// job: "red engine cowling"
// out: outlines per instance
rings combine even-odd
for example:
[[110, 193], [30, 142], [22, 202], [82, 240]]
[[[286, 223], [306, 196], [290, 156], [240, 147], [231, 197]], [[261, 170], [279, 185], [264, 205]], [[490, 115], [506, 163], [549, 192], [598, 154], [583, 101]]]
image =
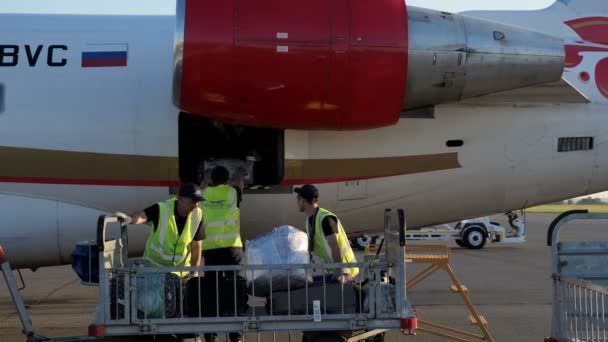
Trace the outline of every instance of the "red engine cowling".
[[407, 9], [403, 0], [178, 0], [178, 24], [174, 89], [174, 102], [183, 111], [230, 123], [251, 126], [293, 129], [322, 129], [341, 130], [364, 129], [386, 126], [397, 122], [402, 109], [406, 83], [408, 52], [408, 32]]

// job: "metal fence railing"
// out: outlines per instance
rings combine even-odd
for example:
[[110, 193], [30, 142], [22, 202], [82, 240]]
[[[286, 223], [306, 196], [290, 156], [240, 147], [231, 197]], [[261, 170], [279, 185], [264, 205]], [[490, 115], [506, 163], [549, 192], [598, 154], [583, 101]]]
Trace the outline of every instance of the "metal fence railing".
[[[171, 334], [296, 331], [360, 331], [364, 333], [397, 329], [410, 333], [416, 328], [415, 316], [406, 296], [405, 249], [405, 225], [403, 212], [400, 211], [400, 231], [390, 232], [390, 210], [385, 215], [385, 234], [390, 242], [385, 255], [368, 258], [361, 262], [347, 264], [249, 265], [187, 267], [157, 267], [139, 259], [128, 259], [128, 246], [126, 228], [121, 226], [121, 239], [105, 241], [105, 227], [110, 223], [116, 223], [115, 217], [100, 217], [98, 231], [99, 267], [99, 305], [93, 323], [94, 331], [105, 336], [119, 336], [143, 334]], [[355, 279], [344, 281], [331, 276], [334, 269], [359, 268], [359, 274]], [[197, 277], [182, 277], [193, 272], [199, 273]], [[255, 275], [264, 274], [260, 282]]]
[[552, 257], [553, 299], [553, 312], [551, 334], [549, 341], [607, 341], [608, 295], [608, 250], [608, 241], [585, 240], [581, 231], [579, 241], [559, 241], [559, 233], [566, 223], [575, 220], [608, 220], [608, 214], [592, 214], [583, 209], [564, 213], [557, 217], [552, 223], [548, 231], [547, 244], [551, 247]]
[[559, 279], [559, 295], [560, 301], [557, 307], [558, 311], [556, 314], [559, 318], [562, 334], [566, 337], [568, 341], [608, 341], [607, 336], [607, 332], [608, 328], [607, 323], [608, 314], [606, 310], [608, 307], [608, 289], [604, 287], [596, 285], [590, 282], [577, 279]]

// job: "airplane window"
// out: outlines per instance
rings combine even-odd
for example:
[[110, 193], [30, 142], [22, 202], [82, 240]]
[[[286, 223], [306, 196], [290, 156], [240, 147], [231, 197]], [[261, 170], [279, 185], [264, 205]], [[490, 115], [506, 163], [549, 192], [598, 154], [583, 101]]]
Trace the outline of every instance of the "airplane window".
[[593, 150], [594, 146], [594, 137], [565, 137], [558, 139], [558, 152], [571, 152], [578, 151]]
[[5, 88], [4, 84], [0, 84], [0, 113], [3, 113], [5, 109]]

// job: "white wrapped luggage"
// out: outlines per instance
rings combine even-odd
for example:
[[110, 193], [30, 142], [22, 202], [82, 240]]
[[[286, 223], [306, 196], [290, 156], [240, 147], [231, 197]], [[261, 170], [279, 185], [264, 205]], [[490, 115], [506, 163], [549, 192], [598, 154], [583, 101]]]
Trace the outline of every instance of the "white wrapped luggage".
[[[271, 232], [263, 235], [251, 241], [247, 241], [246, 247], [247, 261], [248, 265], [280, 265], [309, 264], [310, 260], [308, 248], [308, 238], [307, 234], [291, 226], [281, 226], [276, 228]], [[265, 297], [269, 295], [270, 291], [270, 283], [272, 279], [272, 291], [287, 290], [288, 285], [291, 289], [301, 288], [305, 286], [306, 278], [306, 273], [304, 269], [292, 270], [288, 280], [288, 275], [286, 271], [274, 271], [262, 270], [248, 271], [246, 275], [249, 285], [249, 292], [257, 297]]]

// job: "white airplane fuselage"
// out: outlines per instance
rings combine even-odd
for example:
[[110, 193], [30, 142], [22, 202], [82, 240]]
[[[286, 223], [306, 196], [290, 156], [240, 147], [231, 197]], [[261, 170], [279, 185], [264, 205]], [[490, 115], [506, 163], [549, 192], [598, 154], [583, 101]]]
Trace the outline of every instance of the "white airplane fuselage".
[[[178, 110], [172, 103], [171, 96], [175, 18], [171, 16], [66, 16], [0, 15], [0, 46], [19, 46], [16, 66], [0, 67], [0, 82], [4, 93], [0, 116], [0, 242], [14, 265], [20, 267], [36, 267], [67, 263], [75, 242], [94, 239], [97, 215], [117, 211], [132, 212], [172, 196], [169, 189], [178, 172]], [[379, 231], [382, 226], [384, 208], [405, 208], [409, 226], [425, 226], [507, 211], [608, 190], [608, 106], [601, 102], [589, 102], [565, 83], [561, 83], [435, 107], [434, 118], [402, 118], [395, 126], [361, 131], [285, 131], [284, 155], [286, 160], [335, 160], [334, 166], [344, 159], [365, 160], [371, 166], [399, 157], [401, 175], [320, 184], [320, 204], [338, 215], [350, 234]], [[287, 223], [302, 229], [305, 218], [296, 208], [294, 195], [285, 186], [283, 191], [246, 193], [241, 209], [243, 237], [249, 239]], [[82, 68], [82, 53], [96, 44], [121, 45], [128, 49], [128, 66]], [[558, 153], [559, 138], [593, 137], [593, 149]], [[159, 164], [156, 174], [167, 175], [165, 181], [124, 180], [117, 176], [129, 170], [136, 176]], [[147, 229], [133, 227], [132, 253], [141, 253]], [[5, 49], [4, 64], [14, 60], [13, 49]], [[446, 141], [461, 140], [463, 146], [447, 147]], [[200, 149], [215, 148], [201, 144]]]

